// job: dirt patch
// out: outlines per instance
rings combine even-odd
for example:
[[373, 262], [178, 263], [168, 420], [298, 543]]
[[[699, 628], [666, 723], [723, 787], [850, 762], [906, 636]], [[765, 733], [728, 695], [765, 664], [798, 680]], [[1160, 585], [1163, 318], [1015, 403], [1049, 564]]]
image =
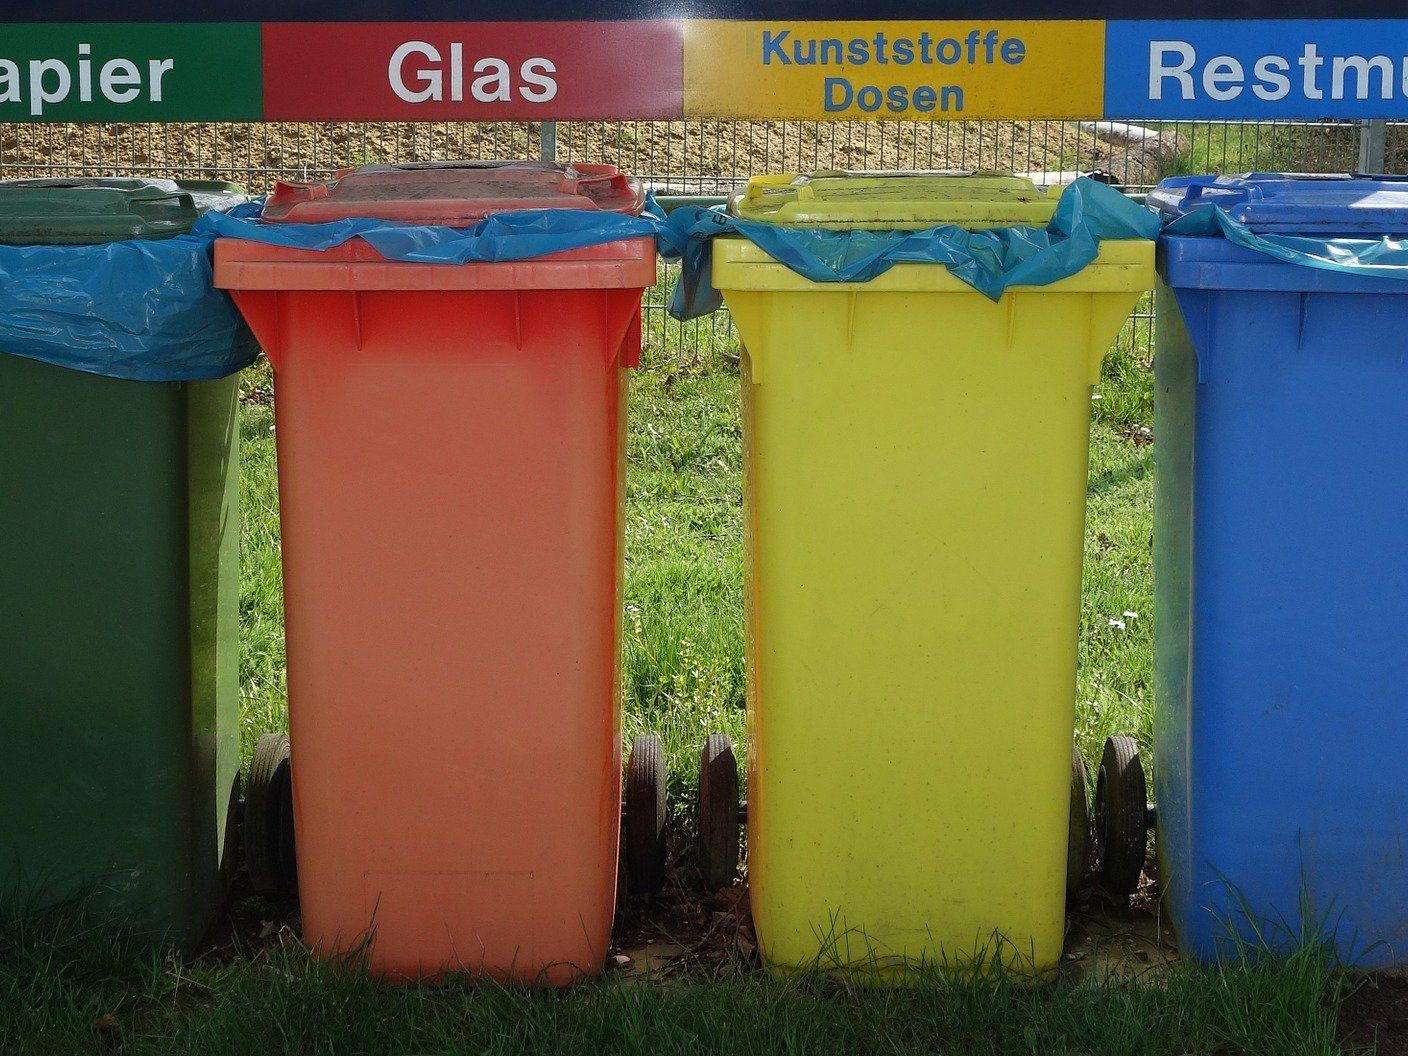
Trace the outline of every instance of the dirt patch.
[[711, 895], [678, 881], [672, 881], [661, 894], [643, 898], [632, 897], [619, 900], [613, 938], [613, 956], [607, 965], [628, 974], [664, 979], [684, 974], [710, 973], [726, 969], [749, 968], [758, 965], [756, 942], [746, 881], [739, 877], [730, 887]]
[[1096, 897], [1082, 904], [1069, 920], [1062, 974], [1077, 981], [1102, 981], [1116, 979], [1138, 979], [1167, 970], [1180, 963], [1176, 945], [1165, 920], [1157, 911], [1157, 905]]
[[1365, 978], [1341, 1007], [1339, 1025], [1341, 1042], [1347, 1051], [1377, 1052], [1381, 1056], [1408, 1056], [1408, 977], [1400, 973]]
[[1152, 429], [1147, 426], [1140, 425], [1116, 429], [1116, 433], [1137, 447], [1147, 446], [1153, 444], [1154, 438]]
[[200, 958], [225, 964], [254, 959], [270, 948], [290, 945], [301, 946], [299, 909], [296, 897], [292, 895], [257, 895], [249, 886], [246, 873], [241, 869], [232, 886], [227, 908], [206, 937], [200, 951]]

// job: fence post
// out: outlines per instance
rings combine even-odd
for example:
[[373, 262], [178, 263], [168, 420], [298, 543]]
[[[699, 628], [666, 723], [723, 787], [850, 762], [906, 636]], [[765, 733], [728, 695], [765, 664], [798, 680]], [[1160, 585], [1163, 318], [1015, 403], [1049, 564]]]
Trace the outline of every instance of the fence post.
[[540, 121], [539, 134], [540, 156], [541, 160], [555, 163], [558, 159], [557, 144], [557, 122]]
[[1385, 172], [1386, 130], [1386, 120], [1366, 120], [1361, 123], [1360, 133], [1358, 170], [1364, 173], [1378, 174]]

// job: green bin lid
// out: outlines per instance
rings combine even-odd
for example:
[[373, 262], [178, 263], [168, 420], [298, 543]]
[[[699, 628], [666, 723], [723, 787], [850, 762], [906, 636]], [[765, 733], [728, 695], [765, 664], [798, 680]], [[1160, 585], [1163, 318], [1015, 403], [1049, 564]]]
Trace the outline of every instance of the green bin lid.
[[228, 209], [248, 199], [239, 185], [214, 181], [114, 178], [0, 180], [0, 243], [22, 245], [70, 245], [95, 244], [136, 238], [163, 239], [188, 232], [203, 213], [213, 209]]
[[897, 172], [848, 172], [824, 171], [807, 174], [784, 174], [753, 177], [729, 203], [729, 210], [742, 219], [792, 226], [873, 230], [919, 230], [946, 223], [976, 229], [1021, 225], [1046, 226], [1055, 210], [1057, 196], [1039, 188], [1028, 178], [999, 173], [955, 171]]

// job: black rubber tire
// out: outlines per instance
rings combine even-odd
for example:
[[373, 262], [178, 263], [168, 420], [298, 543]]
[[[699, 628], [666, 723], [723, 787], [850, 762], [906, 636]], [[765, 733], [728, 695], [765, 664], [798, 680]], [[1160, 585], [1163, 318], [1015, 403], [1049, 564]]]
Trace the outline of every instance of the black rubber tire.
[[656, 894], [664, 887], [667, 848], [666, 837], [667, 810], [666, 769], [660, 738], [652, 734], [642, 734], [634, 738], [628, 759], [625, 786], [623, 848], [628, 891], [635, 894]]
[[251, 762], [244, 814], [244, 845], [251, 888], [260, 893], [290, 894], [296, 891], [297, 879], [291, 777], [291, 755], [288, 735], [281, 733], [270, 733], [260, 736]]
[[228, 803], [220, 857], [220, 876], [223, 889], [228, 892], [235, 879], [236, 865], [242, 849], [243, 803], [243, 789], [240, 775], [236, 773], [232, 783], [231, 791]]
[[698, 857], [700, 874], [706, 891], [714, 892], [730, 885], [736, 876], [741, 849], [741, 834], [739, 796], [740, 782], [736, 758], [730, 738], [723, 734], [712, 734], [706, 740], [701, 750], [698, 795]]
[[1107, 738], [1097, 779], [1095, 832], [1101, 884], [1109, 893], [1123, 897], [1131, 896], [1138, 887], [1147, 854], [1147, 786], [1137, 743], [1131, 737], [1120, 735]]
[[1090, 862], [1092, 836], [1091, 827], [1090, 787], [1085, 763], [1077, 745], [1073, 741], [1071, 767], [1071, 792], [1066, 889], [1068, 898], [1073, 898], [1084, 883]]

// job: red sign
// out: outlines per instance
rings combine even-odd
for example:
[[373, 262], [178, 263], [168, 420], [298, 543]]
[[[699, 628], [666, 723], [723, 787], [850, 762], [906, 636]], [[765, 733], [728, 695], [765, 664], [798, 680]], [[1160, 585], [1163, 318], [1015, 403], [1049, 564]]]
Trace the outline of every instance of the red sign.
[[670, 120], [683, 118], [683, 24], [678, 21], [631, 21], [625, 22], [451, 23], [273, 23], [263, 26], [264, 118], [271, 121], [367, 120]]

